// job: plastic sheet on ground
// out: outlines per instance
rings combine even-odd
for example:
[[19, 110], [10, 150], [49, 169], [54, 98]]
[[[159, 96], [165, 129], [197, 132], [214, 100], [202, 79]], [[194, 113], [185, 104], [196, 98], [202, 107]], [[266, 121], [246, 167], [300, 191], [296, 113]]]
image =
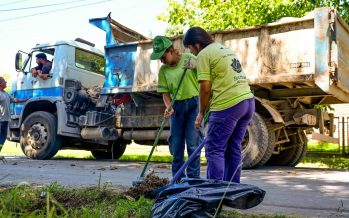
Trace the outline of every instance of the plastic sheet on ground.
[[238, 209], [246, 209], [254, 207], [262, 202], [265, 194], [265, 191], [253, 185], [232, 183], [228, 186], [229, 182], [224, 181], [200, 179], [183, 179], [181, 184], [176, 184], [166, 187], [162, 190], [154, 190], [153, 194], [158, 194], [152, 209], [152, 217], [157, 218], [162, 218], [166, 217], [170, 218], [179, 217], [212, 217], [215, 213], [221, 199], [225, 192], [226, 192], [222, 205]]

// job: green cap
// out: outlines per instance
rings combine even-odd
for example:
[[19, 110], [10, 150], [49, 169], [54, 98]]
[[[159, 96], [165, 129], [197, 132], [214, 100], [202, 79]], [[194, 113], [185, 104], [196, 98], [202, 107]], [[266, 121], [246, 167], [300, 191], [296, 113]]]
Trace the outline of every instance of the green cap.
[[153, 52], [151, 55], [151, 59], [154, 60], [160, 59], [168, 48], [172, 46], [172, 41], [166, 37], [164, 36], [156, 36], [153, 40]]

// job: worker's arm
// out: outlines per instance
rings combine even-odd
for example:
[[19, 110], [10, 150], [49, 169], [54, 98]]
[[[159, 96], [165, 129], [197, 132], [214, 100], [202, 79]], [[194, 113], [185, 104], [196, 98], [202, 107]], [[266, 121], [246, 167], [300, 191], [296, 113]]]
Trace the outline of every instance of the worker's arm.
[[30, 99], [19, 99], [10, 97], [10, 102], [15, 103], [20, 103], [28, 101]]
[[27, 101], [30, 99], [20, 99], [14, 98], [13, 101], [15, 103], [22, 103]]
[[32, 67], [31, 72], [34, 78], [35, 77], [38, 75], [38, 70], [35, 68], [33, 68]]
[[163, 92], [163, 100], [166, 107], [164, 115], [166, 118], [170, 117], [174, 112], [173, 108], [171, 108], [171, 98], [169, 93], [165, 92], [164, 94]]
[[195, 123], [195, 127], [198, 129], [200, 128], [203, 118], [209, 106], [210, 97], [211, 93], [211, 82], [208, 80], [200, 80], [199, 83], [200, 88], [199, 97], [200, 98], [199, 113], [197, 116]]
[[39, 78], [40, 78], [44, 80], [47, 80], [49, 75], [50, 74], [45, 74], [41, 72], [38, 74]]
[[52, 63], [50, 62], [48, 62], [44, 64], [42, 68], [38, 73], [39, 77], [44, 80], [47, 80], [49, 78], [49, 74], [51, 70], [52, 66]]

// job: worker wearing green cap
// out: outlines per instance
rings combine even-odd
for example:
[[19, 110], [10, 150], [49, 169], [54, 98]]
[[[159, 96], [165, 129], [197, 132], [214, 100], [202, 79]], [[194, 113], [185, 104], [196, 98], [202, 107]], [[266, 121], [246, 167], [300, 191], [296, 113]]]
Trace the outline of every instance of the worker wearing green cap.
[[[151, 60], [160, 60], [163, 64], [159, 70], [157, 91], [163, 95], [163, 100], [166, 107], [164, 116], [170, 118], [170, 136], [168, 140], [170, 152], [173, 157], [172, 168], [172, 175], [175, 175], [176, 173], [184, 163], [184, 156], [185, 144], [187, 144], [187, 151], [189, 156], [193, 153], [200, 143], [202, 139], [202, 129], [195, 129], [195, 120], [198, 113], [198, 94], [199, 94], [197, 78], [197, 72], [192, 63], [196, 58], [194, 55], [187, 53], [180, 54], [173, 46], [172, 41], [166, 37], [162, 36], [156, 36], [153, 41], [153, 52], [151, 55]], [[186, 176], [190, 178], [200, 178], [200, 153], [198, 153], [193, 161], [188, 166], [186, 170], [179, 178], [180, 179]], [[171, 107], [171, 101], [178, 88], [178, 92], [172, 109]], [[184, 68], [188, 68], [181, 84], [179, 85], [180, 79], [184, 71]]]

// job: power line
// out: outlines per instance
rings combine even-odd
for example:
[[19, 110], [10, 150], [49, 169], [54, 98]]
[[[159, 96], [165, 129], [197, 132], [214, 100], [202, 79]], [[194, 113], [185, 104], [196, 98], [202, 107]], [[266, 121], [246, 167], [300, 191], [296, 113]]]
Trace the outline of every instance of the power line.
[[87, 0], [78, 0], [69, 2], [58, 3], [45, 5], [33, 6], [29, 7], [17, 8], [8, 9], [0, 10], [0, 12], [14, 11], [21, 10], [31, 9], [40, 8], [53, 6], [60, 5], [70, 4], [78, 2], [89, 1]]
[[77, 8], [85, 7], [86, 6], [93, 5], [106, 2], [111, 1], [113, 0], [103, 0], [105, 1], [101, 1], [93, 3], [77, 6], [64, 8], [55, 10], [48, 11], [40, 13], [33, 14], [24, 16], [11, 18], [7, 19], [4, 19], [0, 20], [0, 22], [8, 21], [13, 20], [29, 17], [45, 14], [61, 11], [66, 10]]
[[1, 6], [9, 5], [22, 2], [27, 1], [29, 0], [21, 0], [19, 1], [12, 2], [1, 4], [0, 5]]

